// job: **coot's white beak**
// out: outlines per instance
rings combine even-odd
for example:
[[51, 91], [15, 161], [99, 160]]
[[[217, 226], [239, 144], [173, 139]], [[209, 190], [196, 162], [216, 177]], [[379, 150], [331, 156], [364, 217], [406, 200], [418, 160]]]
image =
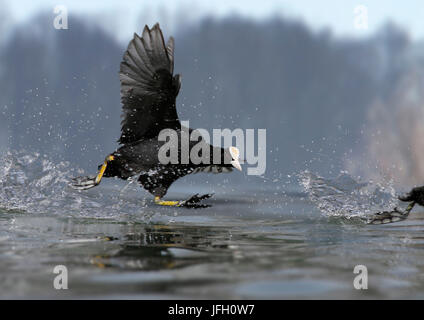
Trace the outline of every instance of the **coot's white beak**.
[[230, 146], [229, 151], [231, 155], [233, 160], [231, 162], [232, 166], [241, 171], [242, 171], [242, 169], [238, 159], [239, 159], [239, 154], [240, 154], [239, 150], [235, 147], [231, 147]]
[[240, 164], [238, 160], [234, 160], [230, 162], [232, 163], [231, 164], [237, 169], [241, 171], [242, 171], [241, 165]]

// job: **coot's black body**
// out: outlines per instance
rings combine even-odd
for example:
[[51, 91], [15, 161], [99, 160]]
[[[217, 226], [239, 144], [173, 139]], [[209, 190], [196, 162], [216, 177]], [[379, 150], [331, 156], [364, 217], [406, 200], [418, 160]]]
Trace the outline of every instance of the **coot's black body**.
[[410, 202], [414, 202], [422, 206], [424, 206], [424, 186], [420, 186], [422, 187], [417, 187], [413, 188], [410, 192], [398, 198], [402, 201]]
[[[233, 167], [231, 163], [232, 158], [230, 152], [226, 149], [214, 147], [202, 140], [199, 142], [205, 144], [209, 151], [210, 157], [209, 164], [194, 164], [191, 158], [188, 158], [188, 164], [181, 164], [181, 147], [179, 147], [179, 164], [172, 164], [164, 165], [159, 162], [158, 157], [159, 149], [163, 146], [165, 142], [158, 141], [157, 137], [145, 139], [133, 144], [125, 144], [112, 154], [114, 157], [114, 161], [110, 161], [105, 172], [104, 177], [118, 177], [123, 179], [127, 179], [138, 174], [138, 182], [148, 191], [154, 196], [163, 197], [172, 183], [178, 179], [188, 174], [200, 172], [210, 172], [214, 173], [231, 172]], [[221, 165], [213, 165], [213, 156], [214, 152], [219, 152]], [[178, 145], [181, 146], [181, 130], [175, 130], [178, 137]], [[190, 141], [188, 150], [190, 151], [198, 142]]]

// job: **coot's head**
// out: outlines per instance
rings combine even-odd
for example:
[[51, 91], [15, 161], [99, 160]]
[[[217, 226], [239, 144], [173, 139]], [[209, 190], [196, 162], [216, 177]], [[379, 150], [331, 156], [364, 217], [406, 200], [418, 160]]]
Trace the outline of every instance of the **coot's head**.
[[238, 148], [234, 147], [230, 147], [229, 150], [230, 153], [232, 158], [231, 162], [232, 166], [241, 171], [242, 171], [242, 169], [239, 160], [240, 152]]

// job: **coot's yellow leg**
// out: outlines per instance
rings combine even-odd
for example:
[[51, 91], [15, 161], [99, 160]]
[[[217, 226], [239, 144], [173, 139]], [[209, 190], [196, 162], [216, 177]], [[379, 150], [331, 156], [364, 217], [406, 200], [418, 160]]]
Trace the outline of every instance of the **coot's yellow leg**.
[[100, 169], [100, 170], [95, 179], [96, 186], [97, 185], [100, 183], [103, 176], [107, 167], [109, 161], [113, 161], [114, 160], [114, 156], [113, 155], [109, 155], [105, 160], [103, 164]]
[[395, 222], [405, 220], [409, 215], [416, 203], [413, 201], [414, 202], [410, 202], [405, 211], [400, 211], [396, 206], [392, 211], [388, 212], [388, 211], [376, 213], [369, 221], [368, 223], [373, 224], [383, 224]]
[[180, 201], [168, 201], [160, 200], [162, 199], [158, 196], [155, 196], [155, 203], [159, 205], [168, 206], [178, 206], [180, 205]]
[[98, 185], [103, 177], [107, 167], [108, 163], [109, 162], [114, 160], [116, 158], [112, 155], [109, 155], [105, 160], [98, 173], [96, 176], [86, 177], [79, 177], [73, 178], [71, 183], [70, 186], [75, 189], [78, 190], [87, 190], [92, 188]]
[[165, 201], [161, 200], [161, 197], [157, 196], [155, 196], [155, 203], [159, 205], [168, 206], [180, 207], [193, 208], [206, 208], [210, 206], [211, 205], [205, 204], [199, 204], [200, 201], [206, 199], [210, 198], [213, 194], [207, 194], [200, 196], [196, 193], [195, 195], [186, 200], [178, 201]]

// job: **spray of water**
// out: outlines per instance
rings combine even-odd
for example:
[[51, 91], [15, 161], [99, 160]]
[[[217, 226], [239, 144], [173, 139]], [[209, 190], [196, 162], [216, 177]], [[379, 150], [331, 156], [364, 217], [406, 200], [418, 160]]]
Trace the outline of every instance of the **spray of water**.
[[142, 197], [130, 197], [127, 190], [134, 186], [132, 179], [123, 189], [109, 188], [103, 186], [88, 192], [76, 191], [69, 187], [70, 178], [84, 174], [83, 170], [72, 168], [68, 162], [55, 163], [39, 153], [7, 152], [0, 159], [0, 208], [4, 210], [34, 213], [47, 213], [51, 214], [94, 217], [100, 217], [104, 218], [126, 214], [138, 214], [143, 218], [145, 203]]
[[345, 172], [342, 172], [337, 178], [331, 179], [326, 179], [308, 171], [304, 171], [299, 174], [300, 182], [312, 202], [319, 208], [321, 212], [328, 216], [342, 216], [348, 218], [358, 217], [366, 219], [370, 217], [376, 212], [393, 209], [398, 203], [392, 181], [376, 183], [372, 182], [358, 182]]

